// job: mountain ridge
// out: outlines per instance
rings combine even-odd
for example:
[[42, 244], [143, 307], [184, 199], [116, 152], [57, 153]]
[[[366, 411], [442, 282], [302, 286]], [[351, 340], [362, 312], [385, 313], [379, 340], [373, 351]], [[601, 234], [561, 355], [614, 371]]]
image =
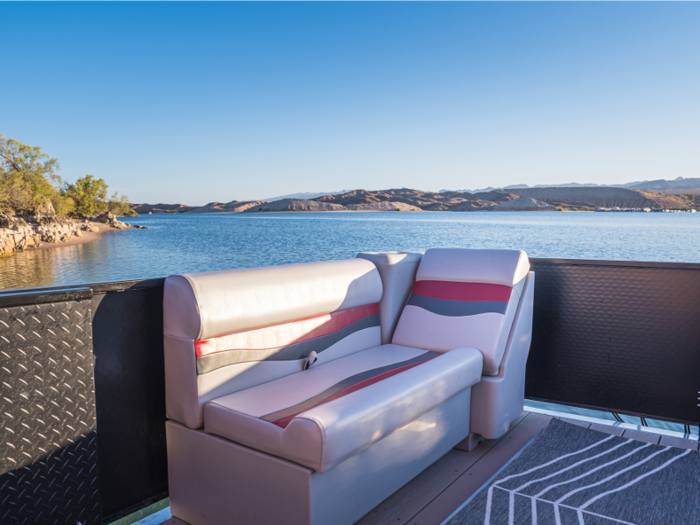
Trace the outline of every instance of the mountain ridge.
[[[672, 180], [661, 179], [638, 181], [628, 183], [607, 185], [601, 184], [571, 182], [571, 183], [540, 185], [530, 186], [526, 184], [515, 184], [499, 187], [491, 187], [475, 190], [456, 190], [462, 192], [468, 192], [472, 193], [511, 189], [534, 188], [561, 187], [601, 187], [606, 188], [619, 187], [666, 193], [682, 193], [687, 192], [700, 195], [700, 178], [688, 178], [678, 177]], [[439, 190], [441, 192], [454, 191], [452, 190]]]
[[574, 186], [545, 186], [508, 188], [477, 192], [452, 191], [428, 192], [406, 188], [397, 188], [373, 191], [361, 189], [337, 194], [327, 194], [311, 199], [286, 198], [274, 200], [212, 202], [204, 206], [133, 204], [132, 208], [139, 213], [233, 213], [288, 212], [353, 211], [440, 211], [519, 210], [526, 211], [575, 210], [590, 211], [601, 208], [654, 209], [688, 209], [697, 207], [696, 199], [692, 196], [671, 194], [617, 186], [598, 186], [578, 185]]

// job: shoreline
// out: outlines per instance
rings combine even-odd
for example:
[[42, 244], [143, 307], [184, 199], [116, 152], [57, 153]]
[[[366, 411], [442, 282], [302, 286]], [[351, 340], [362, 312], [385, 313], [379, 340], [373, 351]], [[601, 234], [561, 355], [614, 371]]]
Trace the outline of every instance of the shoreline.
[[[520, 210], [514, 209], [505, 210], [487, 209], [480, 209], [459, 211], [441, 210], [328, 210], [284, 210], [245, 212], [222, 211], [208, 212], [172, 212], [153, 214], [151, 216], [190, 215], [243, 215], [248, 216], [272, 214], [311, 214], [334, 213], [401, 213], [405, 214], [416, 213], [454, 213], [458, 214], [469, 213], [490, 213], [494, 212], [501, 213], [697, 213], [692, 208], [679, 210], [666, 208], [656, 209], [646, 212], [637, 208], [616, 210], [608, 209], [575, 209], [565, 208], [563, 209]], [[139, 213], [139, 217], [149, 216], [149, 213]]]
[[[232, 212], [228, 211], [214, 212], [171, 212], [160, 214], [152, 214], [153, 216], [174, 215], [240, 215], [251, 216], [265, 214], [292, 214], [325, 213], [401, 213], [405, 214], [416, 213], [462, 213], [491, 212], [495, 211], [511, 213], [512, 211], [537, 213], [554, 212], [560, 212], [560, 210], [496, 210], [478, 209], [480, 210], [458, 211], [452, 211], [444, 210], [440, 211], [434, 210], [403, 210], [399, 211], [391, 210], [307, 210], [299, 211], [285, 210], [267, 211], [245, 212]], [[572, 211], [578, 212], [591, 211], [589, 210], [561, 210], [561, 212]], [[149, 214], [139, 214], [139, 216], [146, 216]]]
[[[34, 246], [25, 248], [25, 251], [43, 250], [67, 247], [93, 242], [99, 240], [107, 233], [122, 231], [121, 229], [111, 227], [102, 223], [92, 222], [90, 223], [98, 227], [99, 232], [91, 232], [83, 231], [81, 237], [73, 236], [70, 241], [53, 243], [42, 242], [39, 246]], [[125, 229], [134, 229], [133, 227]]]

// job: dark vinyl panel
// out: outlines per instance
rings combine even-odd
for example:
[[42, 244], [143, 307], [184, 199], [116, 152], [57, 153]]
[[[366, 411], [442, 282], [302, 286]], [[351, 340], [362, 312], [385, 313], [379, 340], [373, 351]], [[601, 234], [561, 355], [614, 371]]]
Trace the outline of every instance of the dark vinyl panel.
[[20, 298], [27, 306], [0, 307], [0, 427], [2, 431], [2, 453], [0, 457], [0, 522], [4, 524], [101, 524], [101, 516], [93, 370], [93, 359], [90, 320], [90, 288], [73, 291], [61, 290], [53, 294], [47, 292], [25, 293]]
[[533, 338], [526, 374], [526, 396], [530, 398], [685, 423], [697, 424], [700, 417], [696, 401], [700, 387], [700, 265], [665, 263], [629, 263], [621, 262], [532, 260], [532, 266], [536, 276]]
[[94, 285], [93, 310], [94, 349], [96, 358], [95, 371], [97, 406], [97, 423], [101, 438], [99, 446], [100, 485], [103, 498], [103, 510], [106, 522], [112, 521], [150, 502], [167, 496], [167, 457], [165, 435], [165, 395], [162, 311], [163, 279], [154, 279], [149, 281]]

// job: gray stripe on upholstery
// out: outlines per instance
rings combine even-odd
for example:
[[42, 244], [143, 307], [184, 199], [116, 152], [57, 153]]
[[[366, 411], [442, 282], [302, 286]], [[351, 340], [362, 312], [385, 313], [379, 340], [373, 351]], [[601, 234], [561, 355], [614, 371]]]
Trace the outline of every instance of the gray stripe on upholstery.
[[200, 375], [228, 365], [249, 362], [260, 361], [298, 360], [307, 357], [313, 351], [320, 353], [351, 334], [367, 328], [380, 326], [379, 314], [365, 317], [333, 333], [305, 341], [271, 349], [232, 349], [197, 358], [197, 374]]
[[409, 298], [407, 304], [419, 307], [436, 314], [444, 316], [467, 316], [476, 315], [484, 313], [496, 313], [505, 314], [508, 303], [507, 301], [453, 301], [438, 299], [412, 294]]
[[322, 402], [326, 399], [347, 388], [357, 383], [394, 369], [440, 355], [438, 352], [434, 352], [426, 351], [426, 352], [411, 359], [368, 370], [349, 377], [339, 382], [320, 393], [300, 403], [286, 408], [260, 417], [260, 419], [271, 422], [308, 410]]

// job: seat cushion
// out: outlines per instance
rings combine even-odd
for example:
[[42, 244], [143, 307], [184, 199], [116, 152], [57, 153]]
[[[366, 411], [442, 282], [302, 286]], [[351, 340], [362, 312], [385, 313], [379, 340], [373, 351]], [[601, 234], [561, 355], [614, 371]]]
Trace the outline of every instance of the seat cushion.
[[443, 354], [391, 344], [374, 347], [322, 365], [210, 401], [204, 408], [204, 427], [205, 431], [274, 455], [289, 459], [320, 472], [325, 471], [425, 413], [480, 380], [483, 356], [476, 349], [463, 348]]

